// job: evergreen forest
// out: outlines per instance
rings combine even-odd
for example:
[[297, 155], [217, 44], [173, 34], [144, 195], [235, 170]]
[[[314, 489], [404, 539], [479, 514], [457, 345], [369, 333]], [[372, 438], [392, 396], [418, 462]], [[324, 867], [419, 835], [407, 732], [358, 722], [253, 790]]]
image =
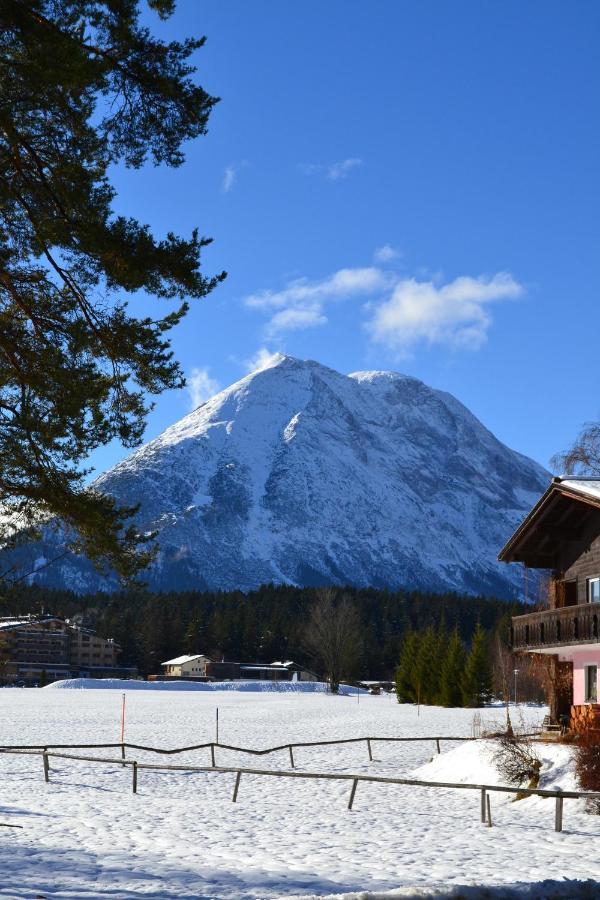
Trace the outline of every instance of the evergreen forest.
[[[96, 630], [100, 636], [114, 638], [122, 648], [120, 664], [137, 666], [142, 676], [160, 672], [160, 663], [183, 653], [203, 653], [215, 659], [269, 662], [290, 658], [319, 672], [318, 664], [305, 641], [306, 626], [320, 589], [267, 585], [251, 592], [208, 593], [194, 592], [165, 593], [127, 592], [79, 596], [68, 591], [22, 586], [6, 590], [0, 598], [0, 616], [44, 612], [71, 619]], [[454, 662], [444, 653], [448, 665], [463, 666], [463, 654], [468, 654], [478, 629], [490, 636], [497, 633], [506, 643], [511, 616], [526, 612], [524, 605], [499, 599], [410, 591], [383, 591], [370, 589], [340, 588], [336, 593], [354, 605], [360, 623], [359, 650], [346, 677], [361, 679], [394, 679], [399, 664], [419, 642], [425, 646], [419, 657], [422, 670], [428, 658], [441, 659], [433, 644], [439, 639], [456, 653]], [[420, 696], [421, 702], [442, 702], [435, 687], [435, 697]], [[413, 686], [405, 700], [417, 702], [417, 695]]]
[[[420, 631], [412, 630], [405, 635], [402, 645], [395, 679], [398, 702], [437, 705], [448, 707], [482, 707], [492, 700], [494, 680], [490, 635], [477, 623], [467, 652], [457, 626], [449, 635], [443, 619], [436, 629], [432, 625]], [[501, 638], [500, 630], [496, 629]]]

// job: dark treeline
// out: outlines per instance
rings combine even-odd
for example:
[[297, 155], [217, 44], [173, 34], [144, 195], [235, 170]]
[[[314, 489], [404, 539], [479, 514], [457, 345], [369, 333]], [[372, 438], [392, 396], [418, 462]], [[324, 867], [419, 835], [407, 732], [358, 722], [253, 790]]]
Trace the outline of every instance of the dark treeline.
[[[70, 592], [36, 587], [21, 587], [6, 591], [0, 596], [0, 615], [47, 612], [63, 617], [74, 618], [81, 624], [96, 629], [100, 635], [114, 638], [122, 647], [121, 664], [138, 666], [141, 674], [159, 673], [161, 662], [184, 653], [201, 652], [213, 657], [239, 661], [268, 661], [291, 659], [316, 668], [304, 640], [306, 624], [317, 595], [317, 589], [267, 585], [247, 594], [240, 592], [218, 593], [183, 592], [165, 593], [126, 592], [80, 596]], [[361, 648], [355, 663], [353, 676], [363, 678], [393, 678], [401, 653], [403, 638], [412, 631], [439, 627], [442, 622], [450, 634], [455, 630], [466, 647], [470, 646], [478, 621], [487, 632], [507, 632], [510, 616], [524, 612], [523, 605], [488, 598], [418, 592], [344, 588], [337, 591], [356, 606], [361, 625]]]

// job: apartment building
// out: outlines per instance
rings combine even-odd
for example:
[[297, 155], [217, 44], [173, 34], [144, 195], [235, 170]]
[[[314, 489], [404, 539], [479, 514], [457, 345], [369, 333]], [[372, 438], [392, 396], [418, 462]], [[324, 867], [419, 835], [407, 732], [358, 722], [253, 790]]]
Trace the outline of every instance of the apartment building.
[[119, 666], [118, 659], [120, 648], [114, 640], [98, 637], [93, 630], [83, 628], [68, 620], [49, 615], [28, 614], [20, 617], [0, 617], [0, 680], [6, 683], [37, 684], [74, 677], [135, 677], [138, 669]]

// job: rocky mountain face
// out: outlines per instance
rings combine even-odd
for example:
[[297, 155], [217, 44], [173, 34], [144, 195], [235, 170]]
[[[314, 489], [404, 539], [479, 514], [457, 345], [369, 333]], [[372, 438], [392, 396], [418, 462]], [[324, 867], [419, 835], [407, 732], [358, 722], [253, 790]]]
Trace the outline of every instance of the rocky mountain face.
[[[142, 503], [138, 521], [144, 530], [158, 530], [159, 554], [144, 578], [152, 590], [251, 589], [268, 582], [310, 585], [330, 584], [485, 593], [508, 598], [522, 591], [522, 573], [495, 561], [499, 549], [547, 485], [548, 473], [533, 461], [501, 444], [454, 396], [431, 388], [414, 378], [391, 372], [360, 372], [345, 376], [317, 363], [280, 356], [270, 367], [254, 372], [212, 398], [98, 479], [95, 485], [127, 505]], [[35, 574], [36, 582], [83, 592], [114, 587], [115, 583], [98, 575], [84, 559], [70, 555]], [[34, 551], [38, 567], [58, 554], [51, 537]]]

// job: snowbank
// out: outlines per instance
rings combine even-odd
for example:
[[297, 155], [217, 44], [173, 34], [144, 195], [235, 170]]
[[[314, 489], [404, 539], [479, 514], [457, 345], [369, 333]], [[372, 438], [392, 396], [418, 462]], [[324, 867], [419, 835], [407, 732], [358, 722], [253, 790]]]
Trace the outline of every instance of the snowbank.
[[598, 882], [590, 880], [565, 879], [563, 880], [546, 880], [529, 884], [521, 882], [510, 885], [479, 886], [471, 885], [457, 886], [453, 888], [406, 888], [383, 893], [366, 892], [328, 895], [316, 894], [292, 897], [287, 900], [393, 900], [393, 898], [430, 898], [430, 900], [517, 900], [592, 900], [598, 897], [599, 887]]
[[[458, 783], [491, 784], [505, 784], [492, 760], [496, 745], [493, 741], [480, 740], [462, 743], [447, 752], [434, 756], [431, 761], [413, 771], [414, 777], [425, 780]], [[572, 748], [567, 745], [535, 743], [535, 749], [542, 762], [539, 787], [550, 790], [556, 789], [568, 791], [580, 789], [575, 778]]]
[[[109, 678], [105, 679], [78, 678], [53, 682], [45, 687], [44, 690], [70, 689], [95, 689], [158, 691], [196, 691], [213, 692], [217, 691], [295, 693], [328, 693], [328, 685], [320, 682], [295, 682], [285, 681], [279, 682], [255, 680], [242, 680], [226, 682], [194, 682], [190, 681], [152, 682]], [[340, 685], [339, 695], [356, 697], [358, 691], [364, 695], [368, 691], [345, 685]]]

